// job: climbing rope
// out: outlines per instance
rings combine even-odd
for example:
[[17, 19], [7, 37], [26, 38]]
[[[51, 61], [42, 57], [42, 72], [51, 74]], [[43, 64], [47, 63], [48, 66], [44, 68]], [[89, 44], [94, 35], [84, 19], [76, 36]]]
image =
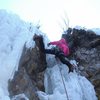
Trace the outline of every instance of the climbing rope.
[[64, 81], [61, 71], [61, 70], [60, 68], [60, 72], [62, 80], [64, 87], [67, 99], [68, 100], [69, 100], [69, 99], [66, 87]]
[[68, 100], [70, 100], [68, 94], [65, 84], [62, 73], [61, 74], [61, 69], [58, 63], [59, 70], [60, 68], [60, 73], [62, 80], [62, 81], [64, 88], [67, 99]]
[[[73, 64], [74, 69], [77, 75], [78, 81], [79, 86], [80, 84], [81, 89], [83, 96], [82, 94], [83, 100], [85, 100], [84, 92], [81, 84], [79, 80], [80, 71], [79, 70], [77, 65]], [[65, 91], [67, 99], [68, 100], [70, 100], [68, 94], [65, 84], [61, 70], [60, 66], [59, 65], [58, 63], [58, 67], [59, 67], [62, 80], [62, 81]]]

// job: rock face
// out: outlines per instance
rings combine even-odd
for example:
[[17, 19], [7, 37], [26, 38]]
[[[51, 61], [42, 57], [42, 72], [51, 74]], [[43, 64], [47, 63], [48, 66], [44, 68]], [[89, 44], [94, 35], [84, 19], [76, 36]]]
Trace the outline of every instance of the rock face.
[[[86, 76], [91, 82], [93, 84], [96, 91], [97, 95], [99, 99], [100, 100], [100, 35], [97, 35], [93, 32], [89, 30], [86, 31], [81, 29], [82, 30], [74, 29], [70, 29], [66, 32], [69, 34], [66, 34], [66, 33], [61, 36], [66, 39], [68, 41], [71, 52], [71, 56], [70, 54], [69, 59], [75, 59], [78, 63], [78, 64], [81, 74], [82, 75]], [[72, 34], [71, 32], [72, 30]]]
[[[31, 48], [27, 49], [26, 46], [24, 46], [22, 56], [20, 60], [20, 61], [19, 65], [18, 70], [15, 74], [13, 80], [9, 80], [9, 89], [10, 97], [12, 98], [14, 96], [24, 93], [29, 99], [30, 100], [39, 100], [36, 93], [38, 89], [39, 90], [44, 91], [44, 87], [43, 83], [44, 79], [44, 71], [47, 65], [46, 64], [46, 57], [44, 53], [42, 52], [44, 48], [44, 45], [42, 36], [41, 36], [38, 38], [36, 38], [36, 34], [34, 39], [36, 44], [34, 48]], [[21, 98], [21, 100], [25, 100], [25, 98]]]
[[[36, 92], [39, 90], [44, 91], [44, 87], [43, 83], [44, 79], [44, 71], [47, 65], [46, 62], [46, 55], [43, 53], [44, 49], [44, 45], [42, 36], [38, 37], [36, 34], [33, 39], [34, 39], [36, 44], [34, 48], [31, 48], [27, 49], [26, 46], [24, 46], [22, 56], [20, 60], [18, 70], [15, 74], [13, 80], [9, 80], [9, 91], [11, 99], [14, 96], [24, 93], [29, 99], [30, 100], [39, 100]], [[74, 29], [70, 29], [66, 32], [68, 32], [68, 34], [63, 34], [62, 37], [66, 39], [68, 41], [71, 53], [69, 56], [69, 59], [74, 59], [78, 62], [78, 66], [81, 74], [82, 75], [86, 76], [91, 82], [93, 84], [96, 91], [97, 95], [99, 99], [100, 100], [100, 36], [89, 30], [86, 31], [81, 29], [82, 30]], [[24, 100], [26, 99], [22, 97], [22, 98], [18, 100]], [[19, 99], [15, 99], [13, 100], [17, 100]]]

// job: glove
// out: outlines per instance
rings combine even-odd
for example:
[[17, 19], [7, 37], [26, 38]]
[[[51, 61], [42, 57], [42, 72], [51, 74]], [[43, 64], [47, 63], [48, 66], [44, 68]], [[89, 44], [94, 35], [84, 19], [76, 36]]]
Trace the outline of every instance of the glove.
[[50, 43], [48, 43], [47, 45], [49, 48], [50, 44]]

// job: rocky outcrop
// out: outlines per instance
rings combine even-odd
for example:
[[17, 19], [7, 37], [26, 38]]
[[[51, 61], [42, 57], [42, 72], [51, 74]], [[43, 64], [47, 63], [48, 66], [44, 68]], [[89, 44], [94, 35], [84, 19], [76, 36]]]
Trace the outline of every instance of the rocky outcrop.
[[[18, 70], [15, 74], [13, 80], [9, 80], [9, 91], [11, 99], [14, 96], [24, 93], [29, 99], [30, 100], [39, 100], [36, 92], [39, 90], [44, 91], [44, 87], [43, 83], [44, 79], [44, 70], [45, 70], [47, 65], [46, 62], [46, 55], [43, 53], [44, 49], [44, 45], [42, 36], [39, 36], [39, 38], [36, 34], [33, 39], [34, 39], [35, 43], [35, 47], [33, 48], [29, 48], [29, 49], [24, 46], [22, 56], [20, 60]], [[67, 34], [63, 34], [62, 37], [66, 39], [68, 41], [71, 53], [69, 57], [69, 59], [75, 59], [78, 63], [78, 65], [81, 75], [83, 75], [89, 79], [94, 86], [95, 89], [98, 97], [99, 99], [100, 100], [100, 35], [96, 35], [95, 33], [90, 30], [84, 31], [86, 30], [80, 29], [82, 30], [75, 29], [71, 29], [67, 31], [69, 33]], [[16, 100], [18, 99], [13, 99]], [[23, 100], [23, 97], [22, 98]]]
[[78, 63], [78, 64], [80, 71], [81, 75], [83, 75], [87, 77], [91, 82], [93, 84], [96, 91], [97, 95], [99, 99], [100, 100], [100, 35], [96, 35], [93, 31], [89, 30], [86, 31], [82, 29], [81, 30], [75, 29], [68, 29], [70, 30], [66, 32], [69, 34], [66, 34], [66, 33], [61, 36], [66, 39], [68, 41], [70, 48], [71, 52], [71, 56], [70, 54], [69, 59], [75, 59]]
[[[35, 35], [33, 39], [35, 40], [35, 47], [33, 48], [29, 48], [29, 49], [24, 46], [22, 56], [20, 60], [18, 70], [15, 74], [13, 80], [9, 80], [9, 89], [10, 97], [12, 98], [17, 95], [24, 93], [29, 99], [30, 100], [38, 100], [37, 93], [36, 94], [37, 90], [39, 90], [44, 91], [44, 87], [43, 83], [44, 79], [44, 71], [46, 68], [46, 55], [42, 52], [44, 48], [44, 45], [42, 36], [41, 35], [38, 39], [36, 36], [38, 35]], [[22, 96], [21, 100], [26, 100], [25, 99], [25, 98], [23, 99], [23, 98]]]

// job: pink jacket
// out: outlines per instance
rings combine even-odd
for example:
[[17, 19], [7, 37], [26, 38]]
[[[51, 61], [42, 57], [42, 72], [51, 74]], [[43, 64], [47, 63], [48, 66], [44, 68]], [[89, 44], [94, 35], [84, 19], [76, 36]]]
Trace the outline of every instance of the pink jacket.
[[69, 49], [68, 44], [64, 38], [62, 38], [62, 39], [58, 41], [50, 42], [50, 44], [58, 46], [63, 52], [65, 56], [69, 55]]

